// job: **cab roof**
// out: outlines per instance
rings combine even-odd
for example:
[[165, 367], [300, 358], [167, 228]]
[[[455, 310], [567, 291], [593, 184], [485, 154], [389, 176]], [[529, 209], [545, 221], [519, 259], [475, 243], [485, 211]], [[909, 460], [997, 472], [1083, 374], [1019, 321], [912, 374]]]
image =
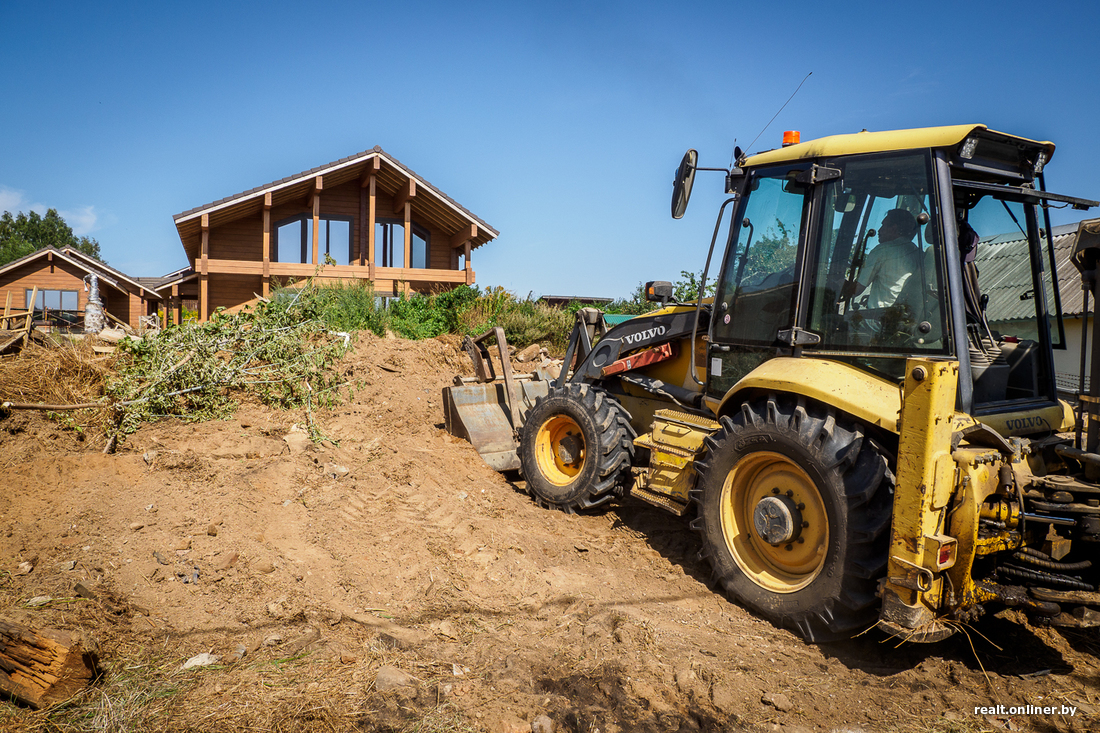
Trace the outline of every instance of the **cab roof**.
[[1036, 152], [1041, 149], [1045, 149], [1048, 161], [1053, 154], [1056, 145], [1048, 141], [1037, 141], [992, 130], [981, 124], [958, 125], [875, 132], [864, 131], [857, 133], [828, 136], [749, 156], [741, 165], [747, 167], [798, 161], [803, 159], [916, 149], [953, 147], [958, 145], [971, 136]]

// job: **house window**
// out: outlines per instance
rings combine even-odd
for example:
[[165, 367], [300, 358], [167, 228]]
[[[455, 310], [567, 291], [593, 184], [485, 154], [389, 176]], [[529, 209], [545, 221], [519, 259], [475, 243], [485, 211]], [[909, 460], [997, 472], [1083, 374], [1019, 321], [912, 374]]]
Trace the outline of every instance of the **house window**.
[[[376, 221], [375, 238], [375, 262], [382, 267], [404, 267], [404, 246], [405, 236], [403, 220], [382, 218]], [[430, 234], [427, 229], [412, 223], [411, 240], [410, 267], [423, 269], [430, 267]]]
[[[311, 264], [313, 247], [313, 217], [307, 213], [275, 222], [275, 258], [276, 262]], [[349, 265], [352, 259], [352, 239], [353, 217], [337, 216], [321, 216], [319, 220], [319, 232], [318, 251], [321, 258], [327, 253], [339, 265]]]
[[[35, 311], [78, 311], [78, 290], [38, 290], [36, 298], [33, 306]], [[32, 307], [30, 302], [33, 290], [25, 289], [25, 299], [28, 308]]]

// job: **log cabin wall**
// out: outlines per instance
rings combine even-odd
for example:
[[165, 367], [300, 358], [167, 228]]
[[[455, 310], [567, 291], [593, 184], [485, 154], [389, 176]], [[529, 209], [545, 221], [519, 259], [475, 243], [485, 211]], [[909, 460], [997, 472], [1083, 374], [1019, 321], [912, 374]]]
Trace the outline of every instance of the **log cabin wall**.
[[77, 291], [78, 310], [84, 310], [88, 294], [84, 292], [83, 278], [87, 272], [60, 258], [55, 258], [51, 261], [40, 257], [21, 266], [0, 274], [0, 310], [4, 307], [10, 291], [12, 309], [24, 309], [26, 305], [26, 292], [36, 287], [41, 290]]

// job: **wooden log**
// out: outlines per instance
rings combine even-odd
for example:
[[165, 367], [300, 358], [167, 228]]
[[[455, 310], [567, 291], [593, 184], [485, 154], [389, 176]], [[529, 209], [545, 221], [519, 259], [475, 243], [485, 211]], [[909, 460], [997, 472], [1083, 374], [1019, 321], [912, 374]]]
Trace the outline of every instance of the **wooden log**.
[[93, 652], [84, 649], [80, 639], [66, 632], [49, 629], [35, 629], [13, 621], [0, 619], [0, 691], [36, 709], [42, 708], [68, 699], [81, 689], [91, 683], [98, 673], [97, 661]]

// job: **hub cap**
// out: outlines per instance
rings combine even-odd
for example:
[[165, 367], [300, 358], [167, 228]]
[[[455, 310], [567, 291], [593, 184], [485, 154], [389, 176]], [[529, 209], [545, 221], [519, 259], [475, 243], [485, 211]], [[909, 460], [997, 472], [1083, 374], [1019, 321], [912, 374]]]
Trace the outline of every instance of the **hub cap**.
[[571, 417], [559, 415], [551, 418], [540, 426], [535, 439], [535, 455], [540, 473], [551, 483], [560, 486], [564, 486], [572, 482], [583, 469], [586, 453], [583, 435], [579, 426]]
[[731, 470], [724, 481], [721, 499], [721, 521], [726, 543], [739, 567], [753, 582], [770, 591], [780, 593], [794, 592], [808, 585], [820, 572], [827, 554], [829, 535], [828, 520], [820, 493], [806, 472], [789, 458], [778, 453], [761, 451], [744, 456]]

